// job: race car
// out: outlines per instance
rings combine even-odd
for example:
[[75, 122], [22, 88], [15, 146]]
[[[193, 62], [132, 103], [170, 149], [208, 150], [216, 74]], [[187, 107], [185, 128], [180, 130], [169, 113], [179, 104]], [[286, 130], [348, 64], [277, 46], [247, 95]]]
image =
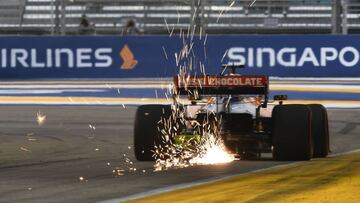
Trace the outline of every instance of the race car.
[[[204, 133], [204, 125], [207, 125], [206, 130], [213, 129], [213, 133], [217, 133], [223, 140], [227, 149], [242, 159], [252, 159], [260, 158], [262, 153], [272, 153], [273, 159], [282, 161], [307, 160], [317, 157], [326, 157], [329, 152], [329, 139], [328, 120], [326, 108], [320, 104], [283, 104], [283, 100], [287, 100], [287, 95], [275, 95], [273, 101], [269, 102], [269, 77], [260, 75], [250, 76], [236, 74], [236, 70], [243, 66], [230, 66], [226, 65], [225, 69], [231, 70], [229, 74], [197, 76], [174, 76], [174, 88], [173, 97], [174, 103], [170, 105], [143, 105], [138, 108], [135, 116], [134, 137], [134, 149], [137, 160], [142, 161], [149, 161], [154, 160], [154, 151], [157, 146], [167, 147], [169, 142], [180, 148], [187, 148], [196, 147], [196, 143], [200, 141]], [[183, 104], [178, 101], [183, 97], [187, 97], [189, 103]]]

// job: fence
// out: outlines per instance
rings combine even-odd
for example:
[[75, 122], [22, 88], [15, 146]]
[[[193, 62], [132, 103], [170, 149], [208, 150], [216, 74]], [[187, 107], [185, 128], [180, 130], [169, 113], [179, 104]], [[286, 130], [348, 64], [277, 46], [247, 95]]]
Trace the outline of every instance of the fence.
[[[109, 0], [98, 1], [94, 0], [12, 0], [0, 2], [0, 33], [7, 34], [112, 34], [120, 35], [128, 33], [129, 21], [134, 21], [138, 33], [151, 34], [177, 34], [183, 31], [191, 30], [197, 33], [204, 32], [211, 34], [268, 33], [360, 33], [360, 1], [356, 0], [258, 0], [243, 0], [239, 1], [219, 0]], [[80, 23], [85, 20], [89, 23]]]

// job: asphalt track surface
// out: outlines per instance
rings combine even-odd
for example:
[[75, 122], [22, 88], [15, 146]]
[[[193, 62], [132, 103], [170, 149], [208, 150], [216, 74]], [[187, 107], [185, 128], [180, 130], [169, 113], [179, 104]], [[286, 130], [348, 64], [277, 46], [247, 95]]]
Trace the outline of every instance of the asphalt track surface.
[[[55, 81], [51, 80], [23, 81], [0, 81], [0, 104], [7, 104], [36, 105], [40, 104], [59, 105], [118, 105], [160, 103], [169, 103], [173, 102], [169, 99], [169, 89], [172, 83], [172, 78], [151, 78], [153, 79], [137, 78], [129, 79], [102, 79], [92, 80], [88, 79], [80, 80], [59, 80]], [[340, 107], [353, 108], [360, 108], [360, 78], [270, 78], [270, 86], [269, 99], [275, 95], [284, 94], [291, 100], [299, 103], [306, 102], [314, 103], [314, 101], [323, 103], [326, 107], [336, 108]]]
[[[95, 106], [0, 106], [0, 202], [94, 202], [121, 197], [173, 185], [246, 172], [285, 163], [287, 162], [277, 162], [267, 159], [256, 161], [236, 161], [230, 164], [209, 166], [198, 166], [182, 169], [174, 169], [158, 172], [153, 172], [153, 162], [136, 162], [132, 150], [132, 139], [133, 123], [136, 107], [111, 106], [107, 107]], [[329, 112], [332, 153], [340, 153], [360, 148], [360, 109], [333, 109]], [[38, 110], [47, 116], [47, 120], [42, 126], [38, 125], [35, 118]], [[120, 176], [113, 173], [114, 168], [124, 170]], [[136, 167], [136, 171], [129, 169]]]

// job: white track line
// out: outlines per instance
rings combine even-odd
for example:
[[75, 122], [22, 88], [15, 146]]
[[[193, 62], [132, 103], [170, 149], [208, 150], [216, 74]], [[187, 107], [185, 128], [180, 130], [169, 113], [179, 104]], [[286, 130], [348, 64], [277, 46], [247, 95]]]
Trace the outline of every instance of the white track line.
[[[132, 200], [139, 199], [151, 196], [160, 194], [177, 190], [182, 189], [193, 187], [201, 185], [208, 184], [224, 180], [243, 175], [266, 171], [274, 169], [279, 167], [295, 165], [299, 165], [309, 161], [300, 161], [298, 162], [294, 162], [282, 164], [265, 168], [238, 174], [231, 174], [229, 175], [212, 178], [207, 179], [193, 182], [180, 184], [175, 185], [149, 191], [136, 194], [119, 198], [113, 199], [97, 202], [98, 203], [117, 203], [124, 202]], [[353, 150], [345, 152], [332, 154], [327, 157], [335, 157], [360, 152], [360, 149], [355, 149], [357, 150]], [[314, 159], [312, 160], [316, 160], [318, 159]], [[320, 159], [322, 158], [317, 158]]]

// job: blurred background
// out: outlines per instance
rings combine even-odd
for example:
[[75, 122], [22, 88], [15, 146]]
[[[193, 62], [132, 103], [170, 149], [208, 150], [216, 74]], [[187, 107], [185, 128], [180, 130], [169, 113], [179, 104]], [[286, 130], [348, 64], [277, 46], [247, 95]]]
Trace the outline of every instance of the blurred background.
[[213, 34], [300, 34], [310, 33], [343, 34], [360, 33], [360, 0], [248, 0], [236, 1], [218, 0], [132, 0], [13, 0], [0, 0], [0, 34], [31, 35], [103, 35], [138, 34], [167, 34], [171, 31], [178, 34], [181, 29], [185, 30], [196, 25], [198, 32]]
[[[274, 94], [289, 94], [291, 99], [304, 100], [342, 100], [351, 101], [351, 107], [359, 106], [360, 46], [360, 0], [135, 0], [0, 0], [0, 78], [9, 82], [3, 82], [3, 91], [0, 96], [59, 96], [67, 99], [57, 103], [68, 103], [67, 97], [126, 98], [165, 98], [167, 89], [161, 85], [171, 83], [174, 76], [180, 73], [211, 74], [220, 74], [222, 64], [244, 64], [247, 68], [240, 71], [247, 75], [267, 75], [271, 77], [272, 84], [271, 89]], [[72, 81], [61, 89], [52, 85], [61, 83], [52, 79]], [[24, 80], [50, 80], [46, 84], [33, 81], [31, 89]], [[83, 86], [84, 81], [74, 82], [79, 79], [86, 80], [93, 86]], [[123, 104], [124, 101], [106, 101], [102, 103]], [[18, 103], [19, 99], [15, 98], [9, 102]], [[16, 80], [19, 86], [15, 86], [12, 80]], [[131, 79], [136, 81], [118, 81]], [[332, 106], [338, 105], [331, 101]]]

